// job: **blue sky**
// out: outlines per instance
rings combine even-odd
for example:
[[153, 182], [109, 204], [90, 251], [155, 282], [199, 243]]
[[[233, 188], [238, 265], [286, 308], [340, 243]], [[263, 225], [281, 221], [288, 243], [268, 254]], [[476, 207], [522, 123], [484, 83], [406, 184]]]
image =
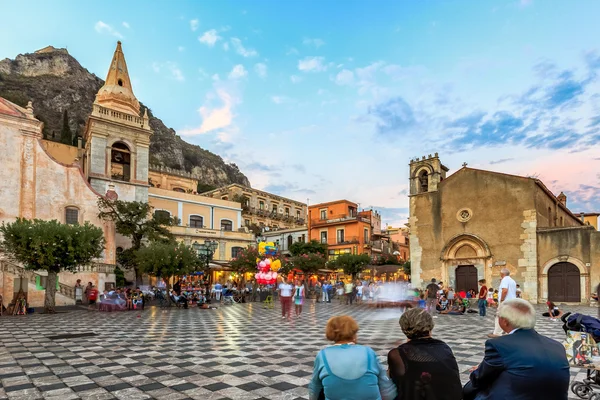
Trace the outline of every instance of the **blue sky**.
[[385, 222], [397, 225], [407, 219], [408, 162], [411, 158], [437, 152], [453, 173], [466, 161], [472, 167], [540, 177], [553, 192], [566, 191], [572, 211], [600, 211], [600, 49], [596, 38], [600, 37], [600, 2], [536, 0], [490, 1], [112, 1], [95, 2], [30, 0], [27, 15], [15, 1], [1, 0], [0, 58], [11, 57], [50, 45], [66, 48], [81, 64], [104, 79], [117, 40], [122, 40], [136, 96], [188, 141], [206, 148], [239, 165], [255, 187], [311, 203], [346, 198], [381, 210]]

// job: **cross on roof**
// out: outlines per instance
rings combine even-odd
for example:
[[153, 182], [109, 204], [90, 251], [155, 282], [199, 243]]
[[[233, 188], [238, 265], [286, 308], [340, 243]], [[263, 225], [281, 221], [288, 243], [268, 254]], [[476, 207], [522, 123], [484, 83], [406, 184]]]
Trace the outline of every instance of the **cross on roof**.
[[461, 165], [464, 167], [467, 167], [468, 164], [465, 162]]

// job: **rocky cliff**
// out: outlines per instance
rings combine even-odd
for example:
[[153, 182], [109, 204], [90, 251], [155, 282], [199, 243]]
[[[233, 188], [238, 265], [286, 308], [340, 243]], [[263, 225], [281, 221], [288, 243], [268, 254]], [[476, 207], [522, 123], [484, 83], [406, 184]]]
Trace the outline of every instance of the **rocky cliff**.
[[[44, 136], [50, 140], [60, 141], [64, 126], [63, 121], [65, 109], [67, 113], [68, 125], [76, 143], [76, 136], [83, 135], [86, 121], [91, 111], [95, 95], [104, 82], [86, 69], [64, 49], [57, 49], [50, 46], [34, 53], [19, 55], [13, 60], [7, 59], [0, 61], [0, 96], [22, 106], [26, 105], [28, 101], [32, 101], [36, 117], [44, 123]], [[150, 124], [153, 130], [150, 151], [150, 163], [189, 172], [195, 175], [205, 187], [218, 187], [233, 183], [251, 186], [248, 180], [235, 164], [228, 164], [219, 156], [181, 139], [172, 128], [169, 128], [149, 110]]]

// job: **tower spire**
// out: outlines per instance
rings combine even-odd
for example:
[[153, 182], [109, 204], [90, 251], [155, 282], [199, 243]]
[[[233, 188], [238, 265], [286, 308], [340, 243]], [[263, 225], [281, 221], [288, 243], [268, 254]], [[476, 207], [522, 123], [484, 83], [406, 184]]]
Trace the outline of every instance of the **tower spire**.
[[133, 92], [124, 55], [122, 49], [120, 40], [118, 41], [106, 79], [104, 86], [97, 92], [95, 103], [107, 108], [139, 116], [140, 108], [139, 102], [136, 98]]

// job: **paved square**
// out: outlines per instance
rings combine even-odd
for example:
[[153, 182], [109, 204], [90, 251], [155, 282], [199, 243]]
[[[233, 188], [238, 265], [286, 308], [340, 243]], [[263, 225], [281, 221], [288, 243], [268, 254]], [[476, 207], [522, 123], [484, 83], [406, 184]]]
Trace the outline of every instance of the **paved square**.
[[[371, 346], [385, 363], [387, 352], [405, 338], [398, 325], [399, 311], [395, 309], [375, 309], [364, 306], [345, 306], [337, 304], [307, 304], [301, 317], [291, 322], [281, 320], [279, 308], [265, 309], [258, 303], [223, 306], [216, 310], [150, 308], [142, 312], [99, 313], [80, 309], [54, 315], [35, 314], [23, 317], [0, 317], [0, 399], [189, 399], [305, 399], [316, 353], [328, 343], [324, 337], [324, 326], [331, 315], [351, 314], [360, 323], [359, 342]], [[473, 313], [462, 316], [439, 316], [433, 335], [451, 345], [458, 362], [464, 382], [468, 376], [468, 369], [482, 361], [485, 335], [493, 330], [493, 311], [484, 319]], [[562, 342], [564, 335], [560, 323], [540, 317], [537, 326], [539, 332]], [[573, 310], [596, 315], [596, 309], [579, 307]], [[66, 334], [93, 334], [76, 338], [60, 338]], [[571, 374], [583, 377], [586, 371], [573, 369]]]

